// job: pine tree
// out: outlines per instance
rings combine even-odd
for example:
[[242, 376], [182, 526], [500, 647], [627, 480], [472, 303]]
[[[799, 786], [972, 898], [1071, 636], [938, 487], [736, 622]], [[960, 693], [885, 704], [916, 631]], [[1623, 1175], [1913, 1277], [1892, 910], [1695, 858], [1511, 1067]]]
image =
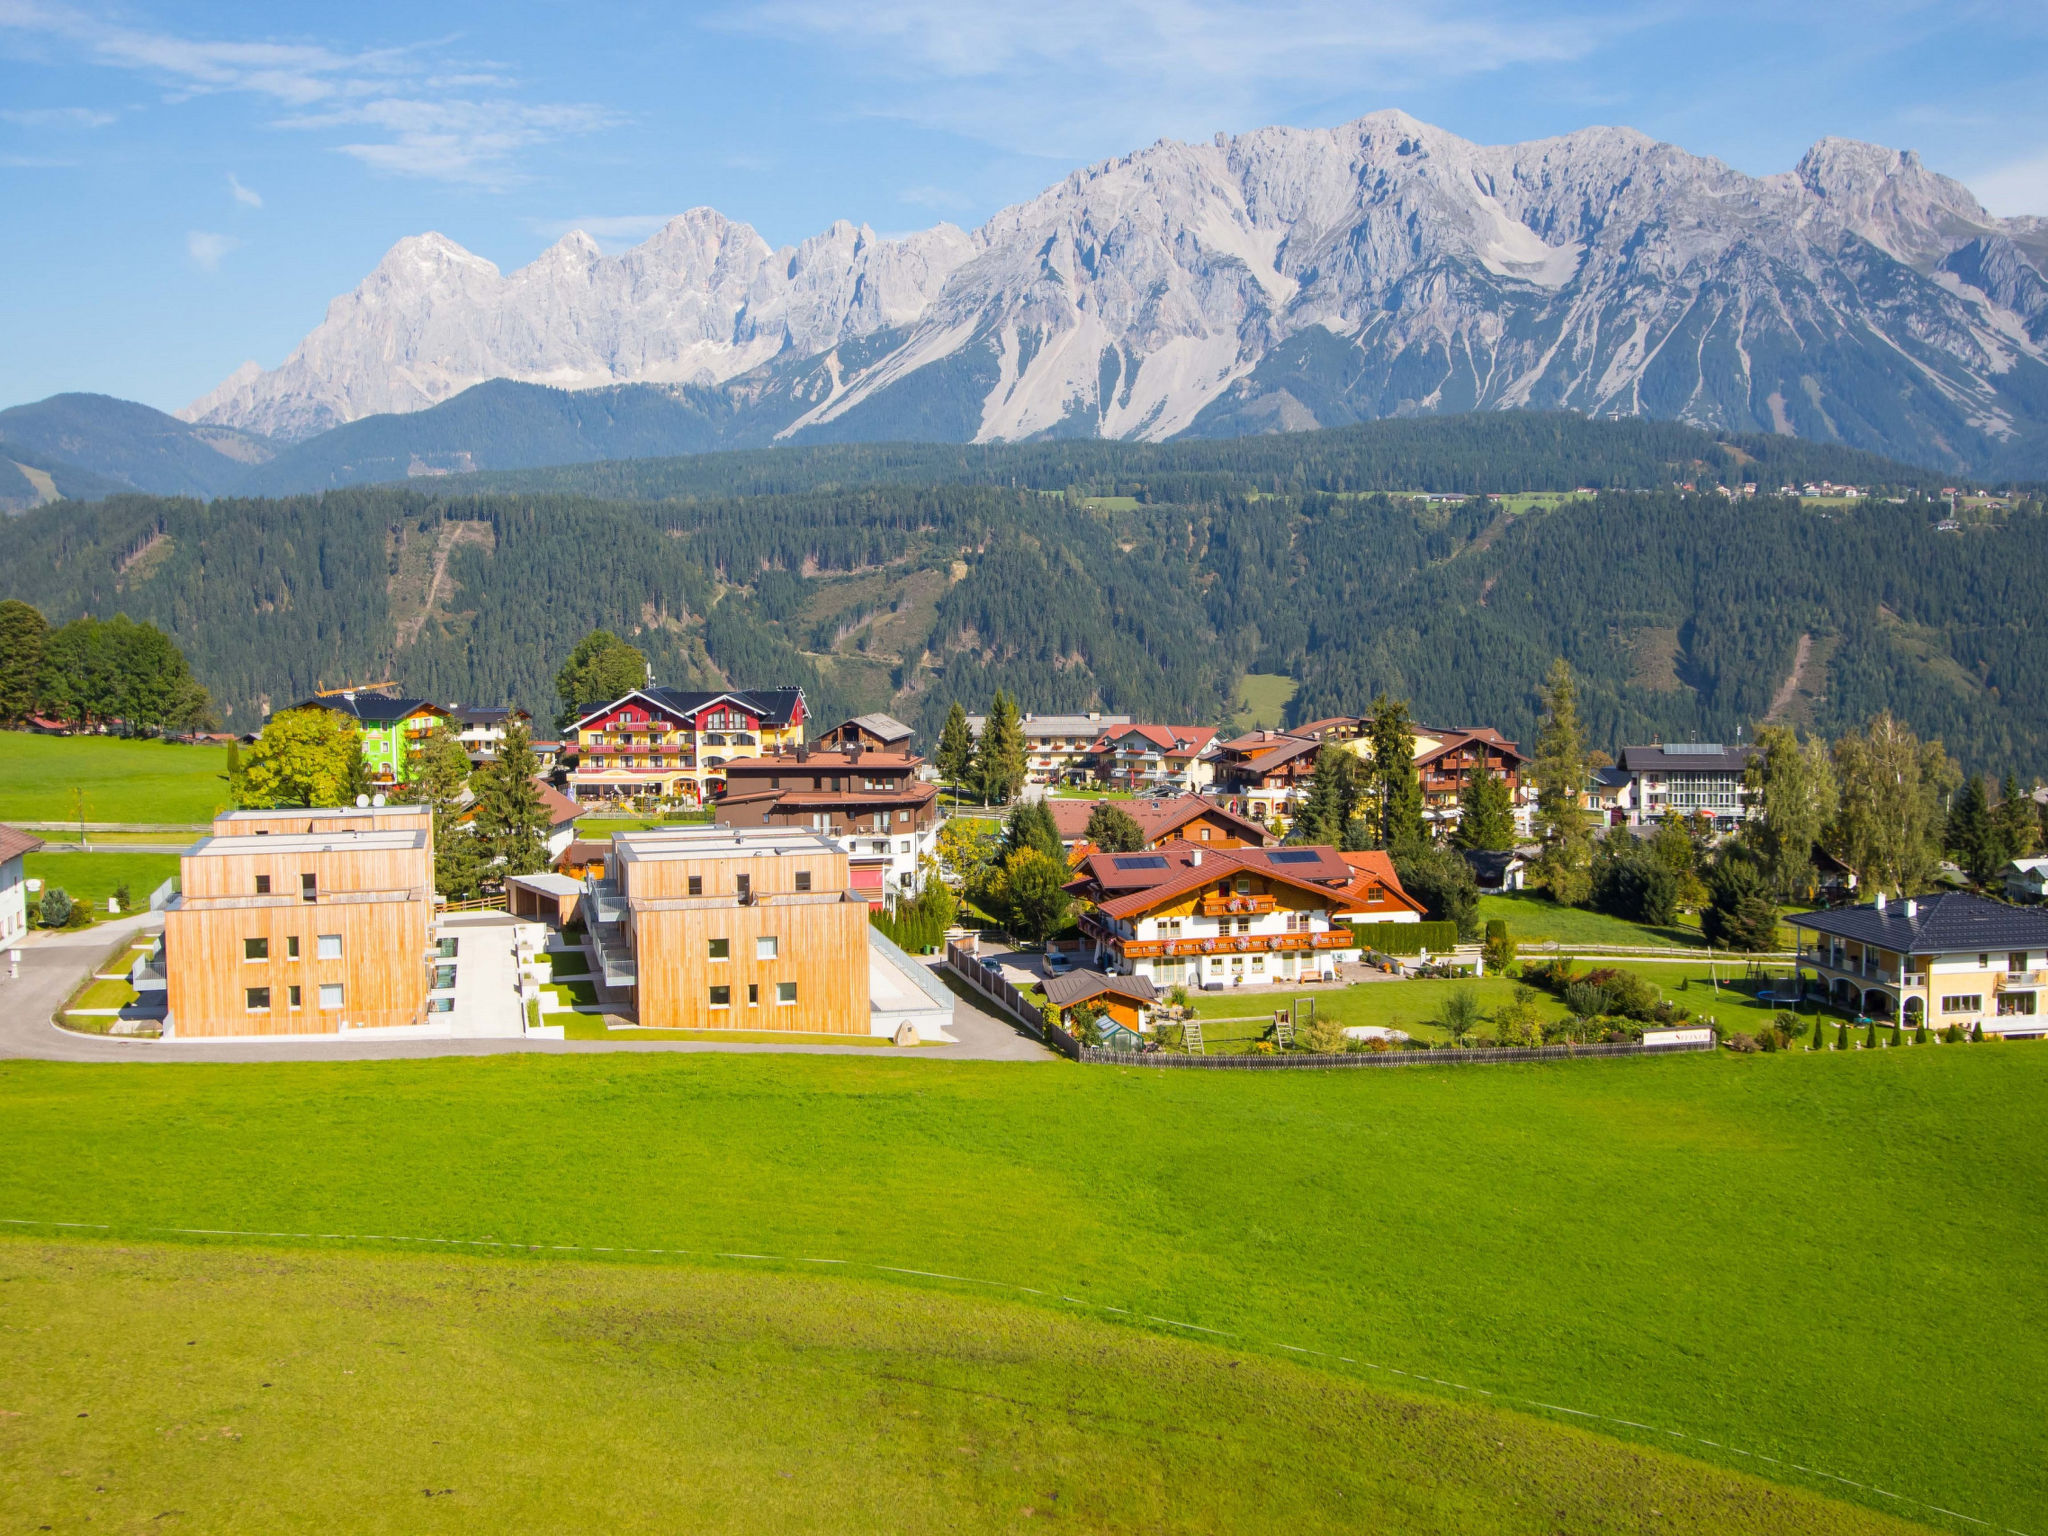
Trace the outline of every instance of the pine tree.
[[1865, 1038], [1863, 1044], [1865, 1049], [1875, 1049], [1878, 1045], [1875, 1018], [1867, 1022]]
[[1890, 1027], [1888, 1044], [1890, 1048], [1899, 1048], [1903, 1042], [1899, 1023], [1895, 1019]]
[[974, 766], [974, 742], [963, 707], [956, 699], [951, 705], [944, 722], [936, 755], [936, 764], [942, 781], [952, 786], [957, 794], [963, 784], [968, 782]]
[[1977, 1020], [1974, 1024], [1970, 1033], [1970, 1040], [1979, 1044], [1985, 1039], [1981, 1020]]
[[1555, 902], [1581, 905], [1590, 895], [1591, 838], [1588, 813], [1583, 804], [1587, 756], [1576, 704], [1576, 681], [1568, 663], [1561, 656], [1552, 663], [1542, 694], [1545, 712], [1530, 773], [1537, 787], [1535, 830], [1543, 848], [1533, 873]]
[[1835, 1049], [1839, 1052], [1844, 1052], [1849, 1049], [1849, 1045], [1846, 1020], [1838, 1023], [1835, 1042]]
[[1515, 837], [1512, 792], [1505, 778], [1494, 773], [1483, 759], [1468, 772], [1459, 794], [1460, 817], [1452, 839], [1460, 849], [1501, 851], [1513, 848]]
[[1916, 1028], [1913, 1039], [1916, 1045], [1925, 1045], [1928, 1041], [1928, 1031], [1923, 1017]]
[[1944, 840], [1946, 849], [1978, 885], [1986, 884], [2005, 863], [1999, 831], [1989, 807], [1985, 782], [1982, 774], [1972, 774], [1956, 795], [1949, 809]]
[[1066, 853], [1053, 818], [1043, 801], [1025, 801], [1014, 806], [1005, 822], [1003, 848], [1004, 857], [1025, 848], [1035, 849], [1064, 870], [1066, 866]]
[[1359, 760], [1342, 746], [1327, 742], [1321, 746], [1307, 793], [1292, 819], [1287, 841], [1296, 844], [1337, 845], [1360, 806]]
[[1134, 817], [1120, 805], [1112, 801], [1105, 800], [1097, 803], [1091, 811], [1083, 835], [1084, 839], [1102, 852], [1115, 853], [1137, 852], [1145, 846], [1144, 832]]
[[497, 876], [534, 873], [546, 868], [549, 816], [536, 777], [540, 769], [524, 724], [516, 719], [509, 723], [496, 757], [473, 775], [472, 785], [475, 795], [475, 833], [483, 854]]
[[1414, 761], [1415, 739], [1408, 704], [1381, 695], [1374, 700], [1367, 717], [1366, 732], [1373, 753], [1367, 788], [1361, 797], [1365, 814], [1378, 846], [1391, 849], [1426, 838], [1422, 814], [1424, 802], [1420, 778]]
[[38, 705], [38, 686], [48, 625], [41, 612], [30, 604], [12, 599], [0, 603], [0, 721], [17, 722], [34, 713]]
[[1006, 804], [1022, 787], [1026, 778], [1025, 748], [1020, 717], [1015, 702], [1005, 691], [998, 689], [985, 719], [974, 761], [974, 786], [986, 803]]
[[471, 773], [470, 760], [445, 720], [437, 720], [430, 732], [414, 741], [409, 749], [406, 788], [410, 800], [431, 809], [434, 839], [436, 891], [452, 900], [468, 900], [478, 895], [487, 864], [477, 831], [462, 817]]
[[1817, 1013], [1810, 1043], [1812, 1051], [1820, 1051], [1825, 1048], [1824, 1027], [1823, 1019]]
[[2007, 860], [2029, 857], [2037, 847], [2037, 817], [2032, 797], [2021, 786], [2016, 774], [2008, 772], [2001, 785], [2000, 797], [1994, 818], [2001, 837], [2002, 850]]
[[242, 805], [244, 792], [240, 743], [238, 739], [231, 739], [228, 745], [224, 772], [222, 776], [227, 786], [227, 802], [230, 808], [237, 808]]

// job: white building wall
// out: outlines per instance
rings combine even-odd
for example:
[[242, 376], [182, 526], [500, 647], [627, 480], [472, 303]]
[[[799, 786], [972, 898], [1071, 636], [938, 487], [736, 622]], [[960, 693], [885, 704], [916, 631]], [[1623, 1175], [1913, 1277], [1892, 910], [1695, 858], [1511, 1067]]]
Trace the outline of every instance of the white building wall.
[[0, 944], [19, 939], [27, 930], [25, 874], [25, 861], [21, 855], [0, 863]]

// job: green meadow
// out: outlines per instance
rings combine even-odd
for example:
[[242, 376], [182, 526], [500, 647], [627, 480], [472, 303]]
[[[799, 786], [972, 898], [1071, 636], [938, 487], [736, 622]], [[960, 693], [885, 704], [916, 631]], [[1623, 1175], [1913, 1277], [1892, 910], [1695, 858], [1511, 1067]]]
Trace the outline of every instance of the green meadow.
[[[424, 1486], [482, 1487], [480, 1449], [439, 1485], [425, 1448], [456, 1422], [574, 1453], [604, 1437], [625, 1470], [604, 1485], [564, 1472], [560, 1499], [613, 1497], [651, 1521], [679, 1479], [765, 1498], [786, 1469], [858, 1518], [902, 1491], [864, 1447], [926, 1444], [887, 1415], [846, 1411], [820, 1441], [797, 1412], [755, 1448], [692, 1419], [664, 1462], [666, 1413], [698, 1412], [653, 1349], [716, 1351], [718, 1334], [647, 1320], [639, 1296], [684, 1301], [742, 1265], [778, 1328], [912, 1304], [873, 1282], [909, 1289], [984, 1342], [966, 1354], [947, 1329], [901, 1336], [918, 1370], [875, 1367], [823, 1342], [803, 1355], [837, 1385], [762, 1360], [719, 1379], [745, 1406], [871, 1404], [912, 1386], [924, 1430], [1021, 1415], [1031, 1428], [959, 1437], [964, 1459], [1019, 1442], [995, 1503], [906, 1504], [881, 1523], [990, 1525], [1004, 1509], [1070, 1510], [1077, 1528], [1666, 1529], [1802, 1529], [1792, 1514], [1717, 1512], [1697, 1500], [1747, 1489], [1740, 1475], [1708, 1476], [1679, 1509], [1597, 1470], [1599, 1459], [1465, 1424], [1407, 1462], [1352, 1436], [1363, 1418], [1508, 1405], [1527, 1434], [1587, 1431], [1939, 1525], [1929, 1504], [2025, 1532], [2048, 1522], [2038, 1451], [2048, 1400], [2048, 1334], [2026, 1322], [2048, 1251], [2048, 1048], [1992, 1044], [1876, 1052], [1620, 1059], [1502, 1067], [1251, 1074], [840, 1058], [628, 1055], [216, 1066], [0, 1064], [0, 1218], [103, 1223], [89, 1242], [26, 1226], [6, 1263], [59, 1277], [7, 1285], [0, 1362], [10, 1466], [177, 1479], [160, 1504], [260, 1527], [303, 1467], [339, 1500], [402, 1432], [406, 1484], [351, 1524], [434, 1529]], [[316, 1452], [282, 1430], [261, 1455], [251, 1442], [285, 1370], [345, 1348], [421, 1384], [417, 1407], [386, 1413], [393, 1396], [299, 1404], [296, 1423], [324, 1425]], [[127, 1255], [172, 1277], [217, 1330], [156, 1324], [158, 1290], [117, 1278]], [[1223, 1353], [1279, 1384], [1232, 1408], [1197, 1389]], [[1579, 1464], [1609, 1491], [1598, 1513], [1515, 1478]], [[176, 1352], [180, 1334], [240, 1341], [233, 1375]], [[538, 1250], [451, 1272], [453, 1243], [485, 1240]], [[517, 1334], [514, 1391], [470, 1325]], [[527, 1284], [557, 1300], [472, 1306], [470, 1292]], [[1490, 1435], [1518, 1469], [1459, 1481]], [[9, 1486], [94, 1509], [84, 1490], [13, 1478]], [[93, 1421], [65, 1421], [45, 1379], [68, 1386]], [[202, 1435], [249, 1447], [186, 1468]], [[1380, 1478], [1386, 1459], [1435, 1471]], [[1440, 1400], [1400, 1408], [1386, 1387]], [[794, 1455], [815, 1442], [831, 1473]], [[1142, 1502], [1182, 1487], [1185, 1505]]]
[[70, 821], [202, 825], [226, 806], [226, 748], [104, 737], [59, 737], [0, 730], [0, 822]]
[[64, 889], [74, 900], [86, 903], [97, 920], [107, 918], [107, 900], [125, 885], [135, 910], [141, 910], [161, 883], [179, 873], [179, 857], [174, 854], [115, 852], [28, 853], [23, 861], [26, 875]]
[[1280, 725], [1284, 711], [1298, 688], [1297, 680], [1284, 674], [1246, 674], [1241, 680], [1231, 727], [1235, 732], [1242, 734], [1259, 727], [1276, 727]]

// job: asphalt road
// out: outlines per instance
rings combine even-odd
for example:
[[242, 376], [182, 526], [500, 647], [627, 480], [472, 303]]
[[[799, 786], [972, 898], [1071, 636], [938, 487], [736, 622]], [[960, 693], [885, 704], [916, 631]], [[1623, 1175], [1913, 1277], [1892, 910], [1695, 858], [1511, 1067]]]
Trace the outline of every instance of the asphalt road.
[[[160, 927], [161, 919], [147, 914], [105, 922], [77, 932], [34, 932], [20, 942], [20, 976], [12, 979], [0, 952], [0, 1057], [85, 1062], [241, 1062], [417, 1058], [519, 1052], [591, 1054], [622, 1052], [681, 1052], [858, 1055], [889, 1054], [893, 1047], [694, 1041], [609, 1042], [506, 1039], [415, 1039], [380, 1042], [353, 1034], [347, 1037], [253, 1041], [150, 1041], [80, 1034], [58, 1028], [50, 1019], [91, 967], [99, 965], [117, 942]], [[912, 1059], [1030, 1061], [1055, 1059], [1051, 1051], [957, 992], [952, 1032], [958, 1045], [922, 1046], [899, 1053]]]

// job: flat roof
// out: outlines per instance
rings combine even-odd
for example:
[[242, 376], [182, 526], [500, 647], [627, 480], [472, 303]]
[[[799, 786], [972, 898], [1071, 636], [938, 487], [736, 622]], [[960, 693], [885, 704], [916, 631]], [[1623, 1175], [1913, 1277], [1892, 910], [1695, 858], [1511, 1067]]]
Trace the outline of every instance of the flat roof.
[[431, 809], [423, 804], [401, 802], [369, 807], [284, 807], [272, 809], [241, 809], [222, 813], [213, 819], [217, 822], [238, 822], [284, 818], [335, 819], [371, 818], [396, 814], [426, 817], [431, 815]]
[[696, 826], [671, 829], [614, 833], [613, 845], [621, 859], [640, 861], [719, 858], [774, 857], [797, 854], [840, 854], [844, 851], [836, 841], [804, 829], [784, 827], [736, 827]]
[[311, 852], [400, 851], [428, 848], [430, 835], [426, 830], [384, 829], [302, 834], [270, 834], [260, 839], [244, 836], [207, 836], [190, 848], [183, 857], [242, 857], [260, 853], [273, 855]]

